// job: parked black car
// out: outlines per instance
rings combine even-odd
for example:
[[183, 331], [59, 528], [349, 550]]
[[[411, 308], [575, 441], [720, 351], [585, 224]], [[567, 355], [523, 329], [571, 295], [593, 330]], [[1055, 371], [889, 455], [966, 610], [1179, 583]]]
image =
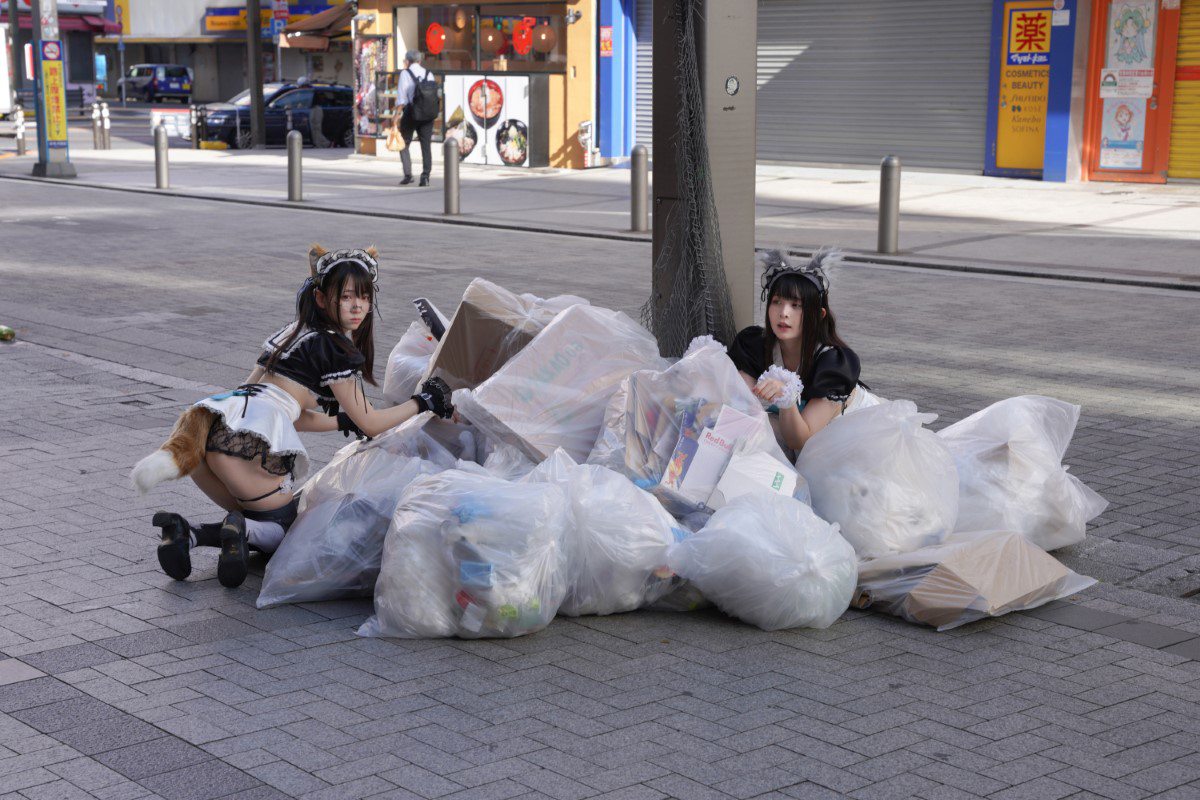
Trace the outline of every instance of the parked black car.
[[[290, 110], [292, 128], [301, 132], [307, 145], [353, 147], [353, 90], [346, 85], [317, 83], [298, 86], [290, 83], [264, 84], [265, 124], [266, 144], [271, 145], [284, 145], [288, 129], [288, 114]], [[225, 103], [208, 105], [206, 115], [208, 140], [222, 141], [234, 148], [247, 148], [251, 145], [249, 89]], [[313, 117], [319, 119], [319, 129], [313, 130]]]

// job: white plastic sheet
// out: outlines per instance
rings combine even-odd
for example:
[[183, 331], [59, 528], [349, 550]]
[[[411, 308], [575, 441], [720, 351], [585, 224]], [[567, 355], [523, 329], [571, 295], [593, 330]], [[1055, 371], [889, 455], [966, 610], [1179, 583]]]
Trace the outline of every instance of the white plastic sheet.
[[398, 405], [410, 399], [416, 392], [423, 376], [428, 371], [430, 360], [437, 346], [437, 342], [424, 324], [420, 320], [412, 322], [389, 355], [382, 393], [384, 398], [392, 405]]
[[632, 374], [612, 397], [605, 411], [604, 421], [587, 461], [627, 475], [639, 486], [653, 492], [674, 515], [681, 517], [704, 508], [704, 503], [676, 492], [661, 482], [667, 472], [684, 427], [705, 428], [715, 420], [724, 405], [761, 422], [758, 432], [738, 445], [742, 453], [766, 452], [790, 469], [790, 464], [775, 439], [765, 412], [719, 343], [712, 342], [694, 348], [678, 361], [665, 368], [642, 370]]
[[873, 558], [936, 544], [945, 539], [954, 529], [958, 511], [958, 476], [953, 457], [943, 441], [921, 426], [936, 419], [936, 414], [921, 414], [910, 400], [884, 402], [843, 416], [810, 438], [797, 459], [797, 468], [808, 484], [814, 509], [822, 518], [840, 525], [842, 535], [853, 545], [860, 558]]
[[723, 611], [766, 630], [800, 627], [824, 628], [832, 624], [847, 609], [855, 588], [857, 570], [854, 550], [838, 532], [838, 527], [818, 518], [809, 507], [792, 498], [771, 494], [741, 496], [716, 512], [702, 530], [671, 548], [670, 566]]
[[1076, 593], [1096, 583], [1094, 579], [1074, 573], [1015, 531], [994, 531], [953, 535], [941, 545], [864, 562], [860, 566], [859, 582], [854, 606], [882, 611], [915, 623], [935, 626], [940, 632], [989, 616], [996, 617], [1016, 610], [1027, 610]]
[[375, 590], [375, 613], [359, 630], [360, 635], [412, 638], [457, 636], [462, 638], [513, 637], [535, 632], [551, 622], [567, 590], [567, 562], [563, 539], [566, 528], [566, 504], [562, 489], [551, 483], [512, 483], [487, 475], [455, 469], [416, 479], [403, 494], [386, 537], [381, 572]]
[[1108, 502], [1069, 473], [1061, 463], [1078, 421], [1081, 407], [1042, 396], [1021, 396], [1000, 401], [937, 433], [953, 454], [958, 467], [960, 492], [957, 531], [1014, 530], [1047, 551], [1083, 542], [1087, 523], [1102, 512]]
[[668, 566], [668, 547], [686, 534], [653, 496], [635, 486], [628, 478], [598, 465], [577, 465], [560, 449], [532, 472], [528, 480], [554, 482], [564, 488], [569, 502], [568, 541], [568, 591], [558, 613], [570, 616], [601, 615], [631, 611], [653, 602], [672, 591], [680, 582]]
[[302, 510], [267, 565], [257, 605], [260, 609], [281, 604], [371, 596], [380, 567], [384, 537], [402, 492], [414, 478], [456, 466], [458, 453], [452, 452], [443, 441], [453, 444], [462, 427], [423, 416], [370, 442], [353, 443], [338, 453], [333, 461], [309, 480], [302, 493]]
[[540, 462], [560, 446], [577, 461], [583, 461], [590, 451], [603, 421], [605, 405], [624, 379], [634, 371], [664, 365], [653, 337], [625, 314], [593, 306], [575, 305], [562, 312], [494, 375], [472, 391], [455, 392], [455, 402], [460, 414], [490, 437], [520, 448], [532, 461]]

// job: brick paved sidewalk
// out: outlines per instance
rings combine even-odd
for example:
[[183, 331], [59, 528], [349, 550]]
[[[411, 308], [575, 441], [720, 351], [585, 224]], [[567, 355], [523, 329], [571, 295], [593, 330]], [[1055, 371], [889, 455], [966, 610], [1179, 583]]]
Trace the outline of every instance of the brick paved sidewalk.
[[[867, 380], [884, 396], [907, 397], [942, 415], [936, 428], [1006, 395], [1041, 391], [1085, 406], [1068, 460], [1074, 472], [1113, 502], [1084, 545], [1061, 554], [1068, 564], [1103, 581], [1066, 607], [979, 623], [942, 634], [875, 614], [850, 612], [830, 630], [765, 633], [712, 613], [560, 619], [539, 635], [501, 642], [364, 640], [353, 635], [370, 602], [310, 604], [256, 611], [257, 574], [233, 592], [216, 584], [214, 556], [198, 554], [193, 581], [174, 583], [158, 571], [148, 517], [161, 506], [204, 520], [217, 515], [193, 487], [170, 483], [139, 499], [126, 487], [127, 468], [161, 441], [180, 406], [213, 387], [242, 380], [261, 336], [286, 312], [308, 242], [379, 244], [384, 255], [384, 351], [407, 324], [406, 297], [423, 293], [447, 309], [474, 273], [541, 294], [571, 291], [629, 311], [647, 292], [644, 244], [575, 242], [491, 231], [457, 230], [451, 258], [439, 226], [358, 222], [225, 207], [196, 211], [192, 201], [169, 200], [135, 211], [121, 198], [90, 221], [68, 211], [71, 190], [32, 187], [0, 211], [7, 247], [0, 259], [0, 321], [19, 328], [20, 340], [0, 348], [5, 395], [0, 444], [0, 797], [203, 798], [663, 797], [1188, 798], [1200, 795], [1200, 663], [1168, 648], [1131, 643], [1114, 614], [1200, 636], [1194, 603], [1179, 597], [1200, 586], [1200, 510], [1194, 492], [1200, 466], [1191, 294], [871, 268], [847, 269], [834, 298], [845, 336], [863, 356]], [[328, 458], [342, 438], [305, 434], [315, 463]], [[46, 259], [46, 231], [54, 231], [57, 257]]]

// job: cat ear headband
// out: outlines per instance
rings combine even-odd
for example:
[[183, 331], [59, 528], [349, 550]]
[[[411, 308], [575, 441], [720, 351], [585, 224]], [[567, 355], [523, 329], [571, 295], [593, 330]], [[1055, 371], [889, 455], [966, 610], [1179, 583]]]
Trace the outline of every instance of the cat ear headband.
[[837, 248], [823, 247], [814, 254], [806, 265], [796, 265], [789, 261], [784, 252], [780, 250], [769, 250], [758, 254], [757, 258], [763, 266], [761, 282], [761, 298], [764, 303], [770, 295], [771, 286], [782, 276], [792, 274], [802, 276], [811, 282], [821, 294], [823, 303], [827, 301], [827, 297], [831, 284], [831, 277], [842, 261], [844, 254]]
[[327, 251], [319, 245], [315, 245], [309, 250], [310, 278], [316, 286], [321, 286], [328, 273], [337, 265], [347, 262], [357, 264], [367, 271], [372, 281], [374, 289], [378, 292], [378, 269], [377, 250], [373, 246], [366, 249], [348, 249], [333, 251]]

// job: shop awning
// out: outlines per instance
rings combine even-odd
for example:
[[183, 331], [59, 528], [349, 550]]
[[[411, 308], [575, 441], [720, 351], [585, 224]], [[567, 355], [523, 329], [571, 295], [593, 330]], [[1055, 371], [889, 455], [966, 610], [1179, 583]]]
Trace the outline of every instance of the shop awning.
[[[75, 15], [59, 14], [59, 25], [60, 31], [83, 31], [103, 34], [110, 33], [115, 34], [121, 30], [120, 24], [94, 15]], [[18, 24], [21, 29], [32, 29], [31, 15], [18, 13]], [[7, 22], [7, 14], [3, 12], [0, 16], [0, 22]]]
[[351, 21], [356, 12], [356, 6], [352, 3], [346, 3], [326, 10], [286, 26], [280, 40], [280, 47], [324, 52], [328, 50], [330, 40], [335, 37], [349, 35]]

